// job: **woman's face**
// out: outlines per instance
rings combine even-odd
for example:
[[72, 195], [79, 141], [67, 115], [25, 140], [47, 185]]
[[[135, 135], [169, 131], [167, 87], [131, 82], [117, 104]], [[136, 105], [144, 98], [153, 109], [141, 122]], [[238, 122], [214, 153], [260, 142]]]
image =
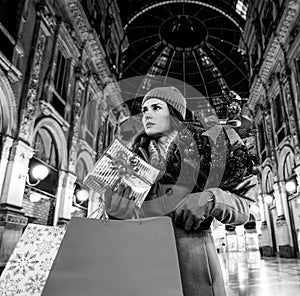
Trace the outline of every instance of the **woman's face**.
[[142, 108], [143, 116], [142, 120], [146, 134], [151, 136], [165, 134], [170, 131], [171, 121], [169, 109], [167, 103], [158, 99], [154, 98], [148, 100], [143, 104]]

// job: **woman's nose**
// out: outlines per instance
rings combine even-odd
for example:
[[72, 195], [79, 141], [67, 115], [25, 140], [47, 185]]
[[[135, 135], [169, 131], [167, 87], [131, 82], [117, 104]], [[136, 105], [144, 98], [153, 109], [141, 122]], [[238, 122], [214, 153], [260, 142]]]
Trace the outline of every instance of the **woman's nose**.
[[152, 113], [150, 111], [146, 111], [144, 114], [144, 118], [147, 119], [153, 118], [152, 117]]

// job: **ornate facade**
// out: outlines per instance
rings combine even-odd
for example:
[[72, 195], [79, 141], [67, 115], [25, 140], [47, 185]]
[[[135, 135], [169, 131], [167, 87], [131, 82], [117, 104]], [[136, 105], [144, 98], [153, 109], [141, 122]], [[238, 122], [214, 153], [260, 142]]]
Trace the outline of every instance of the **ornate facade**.
[[[261, 222], [260, 247], [262, 254], [266, 256], [296, 257], [300, 255], [297, 237], [300, 227], [300, 201], [299, 192], [300, 186], [299, 121], [300, 117], [299, 108], [299, 84], [300, 74], [299, 61], [300, 55], [299, 44], [300, 40], [299, 31], [299, 24], [300, 1], [250, 1], [247, 20], [245, 25], [243, 45], [250, 58], [251, 80], [250, 96], [244, 114], [253, 118], [258, 132], [257, 139], [258, 152], [260, 157], [261, 165], [259, 201]], [[295, 190], [286, 187], [290, 181], [298, 184]]]
[[[92, 167], [98, 156], [112, 141], [120, 113], [110, 111], [122, 102], [117, 83], [118, 63], [121, 40], [124, 36], [118, 9], [115, 1], [80, 1], [68, 0], [54, 1], [24, 0], [22, 1], [2, 1], [0, 9], [0, 31], [1, 37], [0, 54], [0, 232], [0, 267], [6, 263], [27, 222], [51, 225], [60, 225], [69, 221], [72, 215], [88, 216], [99, 205], [99, 198], [96, 193], [83, 187], [82, 179]], [[34, 167], [40, 163], [48, 168], [49, 173], [45, 180], [34, 179], [31, 173]], [[85, 189], [88, 194], [88, 202], [77, 202], [75, 192], [79, 189]], [[126, 41], [122, 40], [122, 46], [126, 46]]]

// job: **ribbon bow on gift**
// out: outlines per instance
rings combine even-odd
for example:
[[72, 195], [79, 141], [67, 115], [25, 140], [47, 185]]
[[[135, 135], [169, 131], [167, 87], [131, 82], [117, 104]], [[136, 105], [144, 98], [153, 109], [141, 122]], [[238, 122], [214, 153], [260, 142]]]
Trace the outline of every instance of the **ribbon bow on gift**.
[[112, 167], [115, 169], [117, 169], [120, 176], [128, 177], [133, 175], [135, 172], [135, 168], [138, 164], [138, 159], [134, 157], [128, 157], [128, 155], [123, 151], [118, 151], [116, 154], [115, 158], [112, 161]]
[[234, 129], [235, 128], [240, 126], [240, 121], [236, 120], [222, 120], [217, 118], [217, 116], [213, 115], [206, 118], [205, 121], [208, 126], [211, 126], [207, 131], [202, 134], [208, 136], [213, 140], [213, 141], [216, 145], [216, 141], [219, 135], [222, 131], [224, 131], [228, 138], [231, 145], [236, 144], [234, 143], [239, 143], [243, 144], [243, 141]]

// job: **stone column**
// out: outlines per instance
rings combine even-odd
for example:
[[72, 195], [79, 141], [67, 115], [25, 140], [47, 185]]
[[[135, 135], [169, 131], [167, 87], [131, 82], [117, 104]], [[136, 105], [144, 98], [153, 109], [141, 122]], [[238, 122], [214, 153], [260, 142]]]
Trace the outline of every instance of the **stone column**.
[[283, 189], [281, 184], [280, 183], [282, 182], [275, 182], [273, 185], [275, 201], [276, 201], [276, 208], [278, 216], [279, 217], [280, 217], [284, 216], [283, 205], [283, 195], [285, 195], [284, 192], [282, 192]]
[[296, 174], [297, 186], [297, 193], [300, 193], [300, 165], [296, 167], [295, 166], [294, 170]]
[[72, 202], [74, 190], [74, 186], [76, 179], [76, 175], [73, 174], [69, 172], [62, 172], [61, 170], [59, 177], [57, 192], [57, 197], [60, 196], [60, 198], [59, 202], [56, 207], [55, 224], [53, 225], [60, 225], [65, 224], [69, 222], [71, 218], [71, 214]]
[[260, 211], [261, 219], [262, 223], [264, 221], [266, 221], [266, 217], [264, 204], [263, 199], [263, 194], [259, 194], [258, 197], [258, 204]]
[[[273, 256], [273, 245], [272, 241], [271, 224], [269, 212], [269, 205], [263, 202], [262, 204], [263, 210], [263, 212], [265, 216], [263, 221], [262, 219], [261, 230], [261, 237], [260, 246], [262, 250], [263, 255], [266, 256]], [[261, 197], [264, 198], [264, 196]]]
[[13, 140], [11, 137], [7, 136], [5, 136], [3, 140], [2, 153], [1, 152], [0, 167], [0, 196], [1, 198], [2, 187], [3, 189], [3, 184], [6, 174], [6, 170], [8, 162], [9, 154], [11, 148], [13, 144]]
[[[292, 240], [291, 225], [289, 212], [288, 207], [286, 191], [285, 186], [285, 182], [283, 181], [279, 181], [281, 182], [277, 182], [278, 191], [280, 194], [280, 200], [282, 208], [282, 212], [281, 216], [278, 212], [278, 215], [276, 223], [276, 231], [279, 249], [280, 255], [281, 257], [290, 256], [291, 254], [291, 246], [293, 245]], [[290, 255], [287, 254], [289, 253]]]
[[13, 144], [10, 152], [1, 194], [0, 209], [0, 268], [4, 266], [12, 253], [22, 233], [23, 228], [27, 225], [28, 219], [24, 216], [24, 212], [22, 209], [23, 198], [29, 161], [33, 154], [32, 148], [20, 140], [16, 140]]

